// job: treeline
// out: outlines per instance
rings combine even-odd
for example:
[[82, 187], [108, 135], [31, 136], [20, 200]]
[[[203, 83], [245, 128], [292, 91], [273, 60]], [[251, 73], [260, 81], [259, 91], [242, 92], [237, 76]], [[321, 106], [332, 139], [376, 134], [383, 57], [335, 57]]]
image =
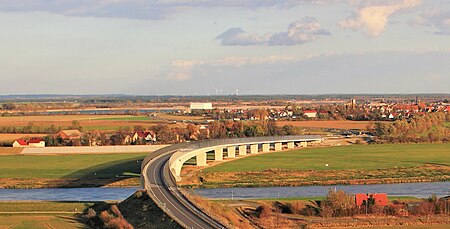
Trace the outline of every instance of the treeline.
[[31, 122], [27, 125], [22, 127], [8, 126], [4, 126], [0, 127], [0, 133], [13, 134], [55, 134], [62, 130], [62, 128], [58, 126], [58, 127], [52, 124], [51, 126], [47, 127], [34, 126]]
[[424, 115], [416, 115], [408, 119], [398, 120], [392, 123], [376, 122], [374, 124], [373, 131], [380, 141], [386, 141], [391, 143], [400, 142], [402, 143], [407, 142], [450, 142], [450, 127], [447, 122], [450, 122], [450, 114], [439, 112], [434, 113], [428, 113]]
[[394, 201], [385, 206], [379, 205], [376, 204], [374, 199], [369, 198], [368, 200], [363, 202], [363, 205], [359, 206], [356, 205], [354, 195], [348, 194], [341, 190], [336, 191], [330, 190], [325, 199], [320, 201], [311, 201], [306, 205], [300, 201], [284, 203], [278, 202], [274, 202], [272, 206], [268, 205], [262, 205], [257, 210], [260, 219], [264, 220], [272, 216], [272, 213], [278, 213], [293, 214], [309, 216], [315, 216], [327, 218], [338, 217], [349, 217], [357, 215], [378, 215], [402, 217], [415, 216], [440, 215], [447, 214], [450, 212], [450, 200], [447, 198], [438, 198], [435, 194], [426, 199], [412, 203], [409, 203]]

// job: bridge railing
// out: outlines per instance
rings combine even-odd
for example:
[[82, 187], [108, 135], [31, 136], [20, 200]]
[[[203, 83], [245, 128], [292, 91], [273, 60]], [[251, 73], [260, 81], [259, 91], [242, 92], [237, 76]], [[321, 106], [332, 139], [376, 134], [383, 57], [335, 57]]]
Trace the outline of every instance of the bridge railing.
[[244, 144], [248, 143], [259, 142], [293, 141], [303, 140], [307, 141], [308, 140], [317, 140], [323, 138], [319, 135], [290, 135], [286, 136], [271, 136], [259, 137], [237, 138], [216, 139], [194, 142], [190, 142], [192, 143], [181, 148], [194, 149], [198, 149], [205, 148], [222, 145]]

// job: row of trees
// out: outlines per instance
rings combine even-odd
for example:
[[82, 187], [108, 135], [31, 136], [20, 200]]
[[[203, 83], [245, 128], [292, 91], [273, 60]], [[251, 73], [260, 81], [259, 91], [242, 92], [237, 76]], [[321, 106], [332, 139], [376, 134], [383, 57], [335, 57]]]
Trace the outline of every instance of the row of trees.
[[392, 142], [436, 142], [441, 141], [446, 142], [450, 141], [450, 128], [447, 124], [450, 120], [450, 114], [441, 113], [440, 111], [435, 113], [428, 113], [424, 115], [416, 115], [407, 120], [398, 120], [392, 123], [386, 123], [378, 122], [374, 123], [374, 134], [381, 140]]
[[258, 210], [260, 218], [268, 217], [273, 211], [282, 213], [303, 215], [308, 216], [316, 216], [328, 218], [335, 217], [344, 217], [367, 214], [384, 215], [403, 217], [413, 215], [418, 216], [448, 214], [450, 211], [450, 200], [445, 198], [438, 198], [435, 194], [421, 201], [409, 204], [404, 202], [394, 201], [386, 206], [376, 205], [374, 201], [369, 201], [362, 206], [356, 206], [354, 195], [348, 194], [341, 190], [336, 191], [330, 190], [325, 199], [321, 201], [310, 201], [310, 203], [305, 205], [300, 202], [293, 202], [287, 203], [275, 202], [273, 206], [263, 205]]

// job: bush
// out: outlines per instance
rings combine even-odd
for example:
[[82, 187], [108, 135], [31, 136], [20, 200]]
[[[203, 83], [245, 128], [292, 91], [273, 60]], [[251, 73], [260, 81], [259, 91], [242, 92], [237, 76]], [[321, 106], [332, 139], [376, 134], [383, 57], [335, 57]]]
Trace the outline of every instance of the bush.
[[320, 206], [323, 212], [325, 209], [326, 213], [322, 213], [322, 215], [326, 214], [328, 215], [331, 211], [331, 216], [337, 217], [346, 216], [351, 216], [355, 214], [356, 212], [354, 197], [355, 196], [347, 194], [342, 190], [336, 191], [330, 190], [326, 197], [326, 199], [322, 202]]
[[268, 205], [264, 204], [264, 205], [259, 206], [256, 210], [258, 214], [258, 218], [262, 219], [266, 219], [271, 217], [272, 212], [272, 208]]

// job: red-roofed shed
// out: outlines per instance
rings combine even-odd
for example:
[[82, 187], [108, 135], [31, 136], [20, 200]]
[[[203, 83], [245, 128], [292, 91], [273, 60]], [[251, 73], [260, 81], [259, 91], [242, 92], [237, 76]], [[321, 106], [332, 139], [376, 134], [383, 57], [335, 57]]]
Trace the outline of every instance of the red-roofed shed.
[[387, 194], [385, 193], [367, 194], [364, 194], [360, 193], [355, 195], [355, 201], [357, 206], [362, 206], [364, 203], [364, 201], [368, 201], [368, 200], [371, 196], [374, 200], [374, 204], [377, 205], [382, 206], [386, 206], [388, 205], [388, 201]]

